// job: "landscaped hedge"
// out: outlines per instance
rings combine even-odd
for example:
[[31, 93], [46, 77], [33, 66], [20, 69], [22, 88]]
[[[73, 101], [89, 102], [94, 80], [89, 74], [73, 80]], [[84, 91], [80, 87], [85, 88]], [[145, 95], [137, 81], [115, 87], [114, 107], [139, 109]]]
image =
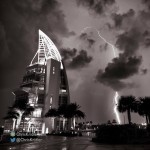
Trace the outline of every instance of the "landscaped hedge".
[[96, 138], [93, 138], [93, 141], [95, 141], [103, 143], [109, 143], [113, 144], [124, 143], [137, 143], [141, 142], [141, 143], [148, 140], [149, 139], [148, 135], [149, 136], [147, 129], [141, 128], [140, 129], [138, 125], [100, 125], [96, 132]]

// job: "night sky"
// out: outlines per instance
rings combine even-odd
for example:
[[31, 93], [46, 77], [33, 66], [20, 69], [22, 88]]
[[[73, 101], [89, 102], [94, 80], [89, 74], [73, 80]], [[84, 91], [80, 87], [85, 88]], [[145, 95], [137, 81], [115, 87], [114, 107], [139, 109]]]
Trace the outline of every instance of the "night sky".
[[[0, 0], [0, 71], [0, 114], [1, 122], [6, 113], [8, 106], [12, 104], [14, 98], [11, 92], [18, 88], [22, 80], [26, 66], [30, 64], [30, 62], [37, 50], [38, 46], [38, 30], [40, 29], [51, 38], [59, 50], [66, 66], [69, 82], [71, 98], [71, 102], [76, 102], [81, 106], [81, 110], [85, 112], [87, 117], [86, 120], [91, 120], [95, 123], [104, 123], [108, 120], [116, 119], [113, 110], [114, 103], [113, 99], [116, 89], [120, 95], [133, 95], [137, 97], [142, 96], [150, 96], [150, 71], [150, 4], [150, 0], [65, 0]], [[100, 34], [109, 42], [115, 46], [116, 58], [114, 58], [112, 47], [99, 37], [95, 29], [99, 30]], [[132, 118], [133, 122], [140, 123], [145, 121], [143, 118], [132, 114]], [[121, 114], [122, 122], [124, 117], [126, 122], [127, 122], [126, 114]], [[93, 27], [87, 29], [85, 30], [86, 27]]]

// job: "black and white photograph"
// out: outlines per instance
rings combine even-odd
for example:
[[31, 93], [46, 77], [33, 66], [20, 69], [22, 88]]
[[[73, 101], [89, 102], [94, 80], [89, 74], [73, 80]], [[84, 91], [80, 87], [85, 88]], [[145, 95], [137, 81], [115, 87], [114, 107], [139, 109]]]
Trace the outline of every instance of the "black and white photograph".
[[150, 150], [150, 0], [0, 0], [0, 150]]

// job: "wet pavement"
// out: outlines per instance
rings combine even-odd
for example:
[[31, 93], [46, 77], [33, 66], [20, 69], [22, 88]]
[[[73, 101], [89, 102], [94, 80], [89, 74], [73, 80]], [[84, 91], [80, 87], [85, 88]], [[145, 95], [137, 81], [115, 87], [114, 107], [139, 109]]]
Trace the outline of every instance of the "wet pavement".
[[25, 143], [14, 143], [10, 144], [0, 145], [0, 150], [150, 150], [150, 145], [103, 145], [91, 142], [91, 138], [87, 137], [70, 137], [52, 136], [46, 136], [42, 138], [44, 139], [35, 142]]

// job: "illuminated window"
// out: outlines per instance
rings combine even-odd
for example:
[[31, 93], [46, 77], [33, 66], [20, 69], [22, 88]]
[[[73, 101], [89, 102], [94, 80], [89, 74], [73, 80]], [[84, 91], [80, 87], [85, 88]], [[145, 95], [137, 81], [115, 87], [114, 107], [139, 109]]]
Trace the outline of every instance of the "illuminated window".
[[31, 104], [35, 103], [35, 98], [29, 98], [29, 104]]
[[63, 89], [61, 91], [62, 93], [66, 93], [67, 91]]
[[40, 108], [36, 108], [33, 113], [33, 117], [41, 117], [41, 115], [42, 109]]
[[50, 104], [52, 104], [52, 96], [50, 99]]
[[45, 69], [43, 68], [42, 67], [40, 72], [42, 73], [45, 73]]
[[38, 97], [38, 104], [44, 104], [44, 94], [39, 94]]
[[41, 82], [44, 82], [44, 76], [41, 76]]
[[55, 67], [53, 67], [53, 74], [55, 74]]
[[40, 85], [39, 88], [40, 90], [44, 90], [44, 86]]

